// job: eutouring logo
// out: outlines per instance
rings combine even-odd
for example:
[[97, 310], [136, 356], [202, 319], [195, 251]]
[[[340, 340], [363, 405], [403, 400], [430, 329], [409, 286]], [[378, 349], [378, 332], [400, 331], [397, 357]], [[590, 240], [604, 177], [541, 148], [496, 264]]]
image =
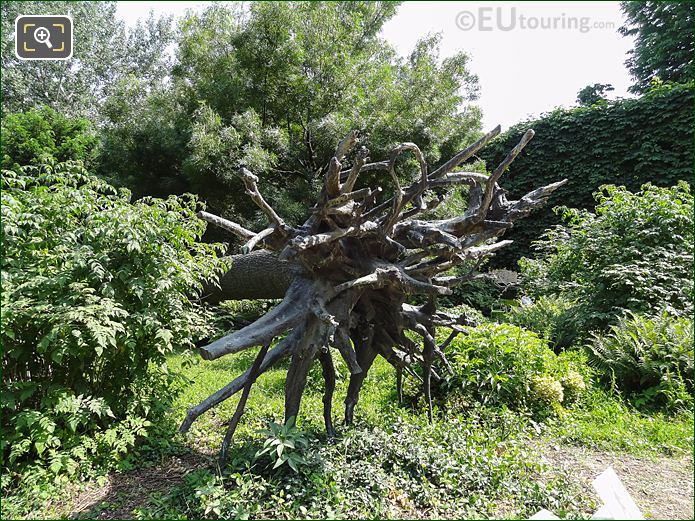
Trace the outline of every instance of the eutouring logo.
[[65, 15], [19, 15], [15, 21], [15, 52], [18, 58], [28, 60], [65, 60], [71, 58], [73, 53], [73, 26], [72, 19]]
[[522, 13], [518, 13], [516, 7], [507, 8], [501, 7], [481, 7], [474, 11], [462, 11], [457, 14], [455, 20], [456, 25], [460, 30], [467, 31], [473, 30], [484, 31], [511, 31], [516, 29], [527, 30], [575, 30], [585, 34], [592, 29], [615, 29], [615, 23], [610, 21], [597, 21], [585, 16], [569, 16], [563, 13], [559, 16], [528, 16]]

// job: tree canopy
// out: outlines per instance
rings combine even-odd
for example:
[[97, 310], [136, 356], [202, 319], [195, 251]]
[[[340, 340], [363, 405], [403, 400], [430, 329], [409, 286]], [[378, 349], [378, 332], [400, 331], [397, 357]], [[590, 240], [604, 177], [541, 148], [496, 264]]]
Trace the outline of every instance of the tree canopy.
[[[29, 1], [30, 2], [2, 2], [2, 94], [4, 111], [18, 112], [42, 105], [47, 105], [67, 115], [97, 118], [99, 106], [122, 78], [134, 75], [150, 85], [162, 80], [168, 69], [168, 61], [165, 51], [173, 39], [172, 17], [156, 18], [152, 15], [132, 29], [126, 29], [124, 22], [116, 18], [116, 2]], [[14, 54], [14, 23], [17, 16], [25, 13], [40, 14], [70, 14], [74, 21], [74, 51], [72, 60], [58, 61], [33, 61], [21, 60]]]
[[693, 78], [693, 59], [695, 52], [695, 14], [693, 3], [688, 1], [677, 1], [665, 2], [650, 0], [646, 1], [624, 1], [620, 3], [627, 22], [619, 29], [623, 36], [635, 36], [635, 48], [629, 51], [629, 59], [625, 62], [636, 82], [629, 90], [635, 93], [644, 93], [656, 77], [665, 82], [686, 83]]
[[430, 162], [435, 163], [477, 137], [480, 124], [480, 109], [469, 104], [477, 98], [477, 77], [468, 70], [469, 56], [462, 52], [441, 61], [438, 54], [440, 37], [434, 34], [421, 40], [407, 59], [403, 59], [378, 35], [382, 25], [394, 15], [397, 4], [376, 2], [337, 3], [295, 2], [287, 3], [255, 3], [246, 9], [237, 6], [213, 5], [199, 13], [189, 13], [178, 27], [178, 48], [170, 84], [149, 92], [146, 85], [136, 80], [122, 83], [103, 108], [106, 115], [103, 173], [131, 187], [137, 195], [163, 195], [185, 191], [198, 192], [217, 213], [253, 220], [256, 212], [240, 194], [242, 186], [235, 173], [241, 165], [255, 171], [271, 202], [283, 210], [290, 220], [299, 221], [318, 188], [321, 168], [330, 158], [335, 143], [354, 128], [369, 140], [374, 155], [385, 153], [392, 145], [407, 138], [416, 142]]

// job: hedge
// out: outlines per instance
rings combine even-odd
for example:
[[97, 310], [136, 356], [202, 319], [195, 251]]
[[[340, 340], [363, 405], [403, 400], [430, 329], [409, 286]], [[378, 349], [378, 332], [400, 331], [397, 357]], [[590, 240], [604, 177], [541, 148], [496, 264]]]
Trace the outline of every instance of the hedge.
[[505, 235], [504, 239], [513, 239], [514, 243], [500, 251], [492, 261], [492, 266], [514, 268], [519, 258], [534, 255], [530, 243], [539, 238], [544, 230], [560, 222], [560, 218], [551, 209], [556, 206], [593, 209], [595, 202], [591, 194], [604, 184], [622, 185], [636, 192], [646, 181], [661, 186], [674, 186], [680, 179], [692, 184], [693, 172], [693, 101], [694, 83], [684, 85], [663, 85], [636, 99], [626, 99], [600, 103], [592, 106], [556, 110], [537, 120], [519, 123], [503, 134], [486, 148], [480, 155], [490, 166], [499, 163], [529, 127], [536, 131], [536, 137], [516, 160], [502, 179], [502, 184], [510, 193], [510, 197], [517, 198], [537, 187], [564, 178], [570, 181], [552, 196], [547, 206], [521, 221]]

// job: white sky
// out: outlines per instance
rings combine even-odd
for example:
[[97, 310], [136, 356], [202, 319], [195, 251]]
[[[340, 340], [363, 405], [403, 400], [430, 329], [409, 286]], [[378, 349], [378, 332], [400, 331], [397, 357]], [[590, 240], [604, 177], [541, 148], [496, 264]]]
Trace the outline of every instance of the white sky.
[[[484, 128], [489, 129], [500, 123], [504, 129], [530, 116], [536, 116], [560, 106], [567, 107], [574, 105], [577, 93], [584, 86], [596, 83], [610, 83], [616, 88], [608, 97], [628, 97], [627, 88], [631, 82], [624, 64], [627, 51], [633, 47], [632, 39], [620, 35], [617, 31], [623, 21], [618, 2], [412, 2], [402, 4], [396, 16], [385, 25], [382, 34], [404, 57], [410, 52], [418, 39], [430, 33], [442, 32], [441, 58], [463, 50], [471, 55], [470, 69], [480, 78], [480, 97], [478, 104], [482, 107]], [[117, 15], [129, 25], [146, 16], [151, 9], [157, 14], [183, 15], [188, 8], [199, 9], [209, 2], [163, 2], [119, 1]], [[473, 23], [473, 29], [463, 30], [458, 26], [469, 27]]]

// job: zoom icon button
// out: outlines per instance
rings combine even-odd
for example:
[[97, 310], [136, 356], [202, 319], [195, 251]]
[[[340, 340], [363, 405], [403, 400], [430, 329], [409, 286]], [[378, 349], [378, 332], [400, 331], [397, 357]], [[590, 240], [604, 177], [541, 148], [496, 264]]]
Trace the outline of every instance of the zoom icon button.
[[63, 60], [71, 58], [73, 53], [73, 25], [72, 20], [69, 16], [59, 15], [20, 15], [15, 21], [15, 52], [18, 58], [30, 60]]

